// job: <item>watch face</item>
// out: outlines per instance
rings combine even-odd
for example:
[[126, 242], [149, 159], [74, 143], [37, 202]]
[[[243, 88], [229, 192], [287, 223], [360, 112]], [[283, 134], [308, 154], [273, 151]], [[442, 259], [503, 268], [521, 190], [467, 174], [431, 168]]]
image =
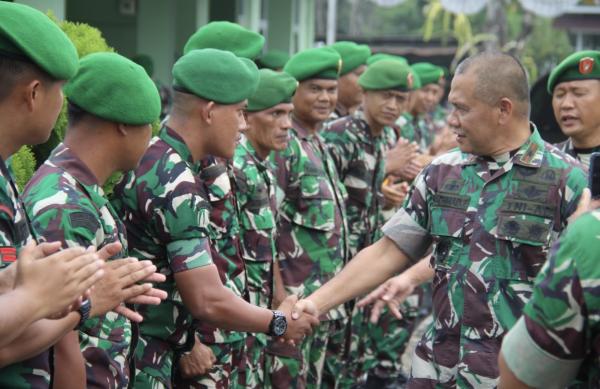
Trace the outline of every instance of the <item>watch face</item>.
[[285, 316], [278, 316], [274, 318], [273, 327], [273, 332], [275, 336], [282, 336], [285, 332], [287, 328], [287, 324]]

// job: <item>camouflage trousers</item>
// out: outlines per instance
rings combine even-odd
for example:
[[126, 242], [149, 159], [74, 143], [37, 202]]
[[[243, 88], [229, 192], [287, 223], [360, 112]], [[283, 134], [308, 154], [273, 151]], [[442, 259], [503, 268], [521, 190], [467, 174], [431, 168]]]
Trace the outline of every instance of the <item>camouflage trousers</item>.
[[261, 389], [265, 387], [265, 352], [268, 342], [268, 336], [265, 334], [248, 334], [246, 341], [246, 382], [245, 387], [251, 389]]
[[168, 343], [152, 337], [140, 337], [135, 352], [135, 362], [136, 368], [135, 383], [134, 388], [145, 389], [172, 388], [171, 379], [173, 363], [174, 353], [172, 346]]
[[345, 319], [339, 320], [324, 321], [314, 330], [313, 334], [307, 337], [299, 347], [291, 346], [285, 343], [275, 341], [270, 343], [265, 356], [265, 366], [267, 374], [266, 380], [266, 387], [273, 388], [293, 388], [297, 389], [306, 388], [321, 388], [323, 376], [332, 377], [340, 376], [343, 360], [342, 355], [334, 355], [326, 352], [330, 338], [344, 329], [345, 325]]
[[241, 388], [246, 387], [246, 356], [245, 352], [246, 348], [246, 339], [241, 340], [228, 343], [203, 343], [210, 348], [217, 359], [210, 371], [204, 375], [188, 379], [184, 379], [178, 374], [174, 374], [174, 388], [216, 389]]

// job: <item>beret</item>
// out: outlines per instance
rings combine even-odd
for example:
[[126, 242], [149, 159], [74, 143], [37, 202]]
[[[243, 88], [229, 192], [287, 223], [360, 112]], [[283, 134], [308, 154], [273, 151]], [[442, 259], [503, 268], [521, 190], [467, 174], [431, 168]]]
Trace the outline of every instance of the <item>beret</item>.
[[264, 45], [265, 39], [262, 35], [247, 29], [238, 24], [225, 21], [215, 21], [207, 24], [198, 29], [188, 40], [184, 47], [184, 55], [192, 50], [208, 48], [218, 49], [231, 52], [237, 56], [252, 59], [256, 58], [261, 52]]
[[65, 33], [49, 18], [41, 12], [28, 6], [16, 3], [0, 1], [0, 55], [29, 61], [35, 64], [53, 78], [60, 80], [67, 80], [76, 74], [78, 63], [78, 55], [74, 46]]
[[173, 86], [175, 90], [191, 93], [199, 97], [222, 104], [232, 104], [241, 102], [254, 94], [258, 85], [259, 77], [258, 69], [254, 62], [246, 58], [238, 57], [231, 52], [210, 48], [208, 49], [192, 50], [183, 56], [174, 64], [172, 72], [173, 76]]
[[342, 61], [340, 55], [333, 49], [329, 47], [321, 47], [308, 49], [297, 53], [290, 58], [286, 64], [283, 70], [287, 73], [293, 76], [296, 80], [301, 81], [311, 78], [337, 79], [342, 66]]
[[160, 96], [153, 80], [149, 77], [144, 68], [130, 60], [116, 53], [101, 52], [90, 54], [81, 59], [78, 72], [64, 87], [64, 91], [69, 101], [86, 111], [103, 119], [126, 124], [137, 125], [149, 124], [158, 119], [161, 109]]
[[370, 65], [378, 61], [385, 59], [391, 59], [395, 60], [408, 64], [408, 62], [405, 57], [393, 55], [385, 53], [377, 53], [372, 55], [367, 59], [367, 65]]
[[590, 79], [600, 79], [600, 51], [590, 50], [580, 51], [572, 54], [567, 57], [552, 70], [548, 79], [547, 88], [548, 92], [552, 94], [555, 87], [558, 83], [568, 81]]
[[133, 57], [131, 57], [131, 60], [137, 64], [143, 67], [149, 76], [152, 77], [154, 73], [154, 63], [152, 59], [149, 55], [143, 54], [138, 54]]
[[412, 65], [411, 67], [415, 73], [419, 76], [420, 82], [422, 87], [429, 84], [438, 83], [440, 79], [444, 77], [444, 70], [440, 67], [437, 66], [430, 63], [423, 62], [419, 62]]
[[338, 52], [342, 60], [342, 67], [340, 75], [344, 75], [352, 71], [362, 65], [366, 65], [368, 59], [371, 55], [371, 49], [366, 45], [361, 45], [348, 41], [339, 41], [330, 46]]
[[263, 68], [268, 68], [274, 70], [284, 69], [283, 68], [290, 57], [286, 52], [277, 50], [270, 50], [255, 60], [258, 65]]
[[366, 90], [380, 90], [395, 89], [405, 91], [414, 89], [414, 80], [410, 66], [393, 59], [383, 59], [367, 67], [367, 70], [359, 77], [358, 82], [361, 87]]
[[297, 88], [298, 82], [295, 78], [284, 72], [277, 72], [270, 69], [261, 69], [259, 79], [258, 87], [253, 96], [248, 99], [248, 104], [247, 111], [261, 111], [272, 107], [281, 103], [290, 102], [292, 96]]

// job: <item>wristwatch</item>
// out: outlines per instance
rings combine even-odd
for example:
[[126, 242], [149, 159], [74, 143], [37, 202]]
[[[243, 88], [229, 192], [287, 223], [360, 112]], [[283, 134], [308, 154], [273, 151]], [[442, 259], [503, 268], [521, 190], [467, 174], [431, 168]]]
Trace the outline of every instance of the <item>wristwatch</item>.
[[80, 319], [75, 329], [79, 329], [89, 317], [91, 309], [91, 302], [89, 299], [85, 299], [81, 304], [78, 310], [78, 311], [80, 315]]
[[269, 330], [268, 335], [278, 337], [284, 335], [286, 331], [287, 327], [287, 320], [284, 313], [280, 311], [273, 310], [273, 317], [269, 325]]

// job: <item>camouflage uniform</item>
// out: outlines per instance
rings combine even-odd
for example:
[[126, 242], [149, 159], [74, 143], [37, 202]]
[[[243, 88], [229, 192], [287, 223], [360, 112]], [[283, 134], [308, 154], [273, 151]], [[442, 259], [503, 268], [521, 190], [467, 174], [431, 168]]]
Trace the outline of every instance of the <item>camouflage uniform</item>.
[[[0, 157], [0, 271], [16, 261], [20, 249], [35, 237], [23, 204], [20, 199], [18, 191], [13, 179], [4, 161]], [[24, 361], [0, 368], [0, 387], [7, 388], [41, 388], [48, 387], [50, 382], [50, 373], [49, 352], [44, 352], [39, 355]]]
[[[328, 123], [322, 134], [329, 146], [339, 175], [349, 195], [346, 203], [348, 230], [349, 251], [351, 257], [381, 237], [380, 232], [377, 228], [379, 215], [382, 211], [383, 201], [381, 187], [385, 174], [385, 153], [388, 149], [387, 140], [394, 131], [391, 127], [384, 127], [380, 136], [373, 136], [362, 111], [358, 110], [355, 114]], [[351, 336], [345, 364], [343, 378], [332, 377], [334, 383], [338, 378], [340, 386], [347, 386], [357, 382], [364, 373], [365, 351], [370, 336], [367, 331], [368, 319], [364, 309], [354, 308], [351, 303], [348, 307], [352, 315], [345, 332], [330, 341], [330, 346], [334, 345], [334, 355], [340, 347], [337, 343], [344, 345], [347, 336]]]
[[174, 279], [174, 273], [188, 270], [212, 264], [208, 233], [209, 213], [210, 205], [199, 175], [200, 165], [193, 161], [191, 153], [181, 137], [173, 130], [163, 127], [157, 137], [153, 138], [138, 167], [124, 176], [122, 180], [114, 189], [113, 205], [126, 224], [130, 254], [140, 259], [152, 260], [159, 272], [166, 275], [166, 281], [156, 285], [168, 293], [167, 299], [157, 306], [145, 305], [138, 307], [138, 311], [145, 317], [140, 326], [140, 337], [136, 350], [136, 388], [165, 387], [170, 388], [174, 354], [176, 350], [192, 348], [192, 316], [183, 304]]
[[[39, 168], [26, 187], [23, 198], [35, 232], [45, 241], [60, 241], [64, 247], [84, 247], [93, 246], [99, 249], [110, 243], [121, 242], [123, 250], [113, 258], [121, 258], [127, 256], [127, 243], [124, 226], [113, 209], [94, 175], [74, 153], [63, 144], [59, 144], [44, 164]], [[138, 336], [132, 336], [132, 323], [125, 317], [114, 312], [109, 312], [103, 316], [89, 319], [82, 326], [78, 332], [81, 351], [85, 361], [87, 387], [121, 388], [128, 385], [132, 360], [131, 350], [135, 348]]]
[[575, 160], [543, 141], [534, 128], [531, 136], [518, 150], [495, 160], [455, 151], [440, 156], [417, 177], [403, 208], [384, 226], [384, 233], [413, 261], [420, 260], [433, 242], [432, 264], [435, 270], [433, 285], [433, 308], [434, 322], [417, 346], [414, 356], [409, 387], [431, 387], [435, 385], [466, 387], [495, 387], [498, 375], [497, 357], [502, 337], [516, 321], [531, 294], [533, 279], [544, 262], [550, 245], [565, 226], [569, 215], [575, 210], [581, 193], [586, 184], [585, 175]]
[[421, 115], [417, 117], [408, 112], [404, 112], [399, 118], [395, 124], [401, 129], [401, 137], [418, 144], [421, 152], [426, 153], [428, 150], [434, 139], [434, 126], [430, 119], [425, 115]]
[[572, 387], [600, 388], [600, 345], [597, 340], [600, 333], [599, 319], [600, 303], [598, 299], [599, 291], [600, 268], [598, 264], [598, 254], [600, 250], [600, 211], [596, 210], [582, 216], [570, 225], [553, 249], [550, 257], [538, 275], [531, 299], [524, 308], [523, 315], [505, 337], [502, 352], [509, 368], [523, 381], [536, 387], [564, 387], [577, 377]]
[[[288, 147], [284, 152], [275, 154], [277, 182], [286, 195], [279, 211], [277, 244], [279, 261], [284, 285], [288, 294], [309, 295], [340, 271], [347, 257], [347, 230], [344, 204], [347, 194], [337, 174], [334, 163], [319, 133], [311, 134], [294, 119]], [[340, 330], [346, 315], [344, 307], [339, 307], [324, 315], [322, 324], [302, 344], [301, 351], [278, 342], [272, 344], [269, 350], [268, 363], [271, 367], [271, 384], [276, 387], [302, 387], [304, 379], [309, 387], [316, 387], [320, 385], [323, 366], [333, 374], [340, 368], [341, 355], [325, 364], [325, 352], [330, 334]]]
[[434, 127], [438, 129], [443, 128], [446, 124], [447, 122], [448, 110], [440, 104], [439, 103], [429, 115], [431, 118], [431, 122], [433, 123]]
[[[200, 162], [200, 176], [205, 188], [211, 207], [208, 231], [211, 242], [211, 254], [220, 276], [222, 283], [236, 295], [247, 299], [246, 271], [244, 261], [242, 257], [239, 237], [240, 228], [235, 195], [232, 189], [232, 169], [228, 162], [219, 160], [213, 157], [207, 157]], [[197, 322], [197, 333], [202, 343], [211, 348], [216, 358], [213, 368], [207, 374], [189, 379], [184, 379], [178, 376], [175, 383], [177, 387], [210, 388], [227, 388], [237, 386], [240, 381], [245, 383], [245, 351], [246, 333], [219, 329], [210, 325]]]
[[[240, 220], [242, 253], [246, 264], [249, 298], [250, 303], [265, 308], [271, 308], [273, 293], [273, 262], [276, 258], [275, 239], [276, 232], [275, 227], [276, 202], [275, 193], [275, 181], [269, 160], [261, 160], [257, 155], [251, 143], [246, 137], [242, 137], [236, 149], [233, 161], [236, 189], [236, 194]], [[264, 350], [267, 345], [267, 334], [248, 334], [247, 345], [247, 357], [246, 386], [250, 388], [261, 388], [265, 386], [264, 367]]]
[[338, 102], [334, 110], [330, 115], [328, 121], [334, 121], [340, 118], [350, 115], [349, 111]]
[[574, 147], [570, 138], [565, 141], [557, 144], [555, 146], [565, 153], [570, 155], [581, 162], [586, 171], [589, 169], [590, 157], [592, 153], [596, 152], [600, 152], [600, 146], [584, 149], [579, 149]]

